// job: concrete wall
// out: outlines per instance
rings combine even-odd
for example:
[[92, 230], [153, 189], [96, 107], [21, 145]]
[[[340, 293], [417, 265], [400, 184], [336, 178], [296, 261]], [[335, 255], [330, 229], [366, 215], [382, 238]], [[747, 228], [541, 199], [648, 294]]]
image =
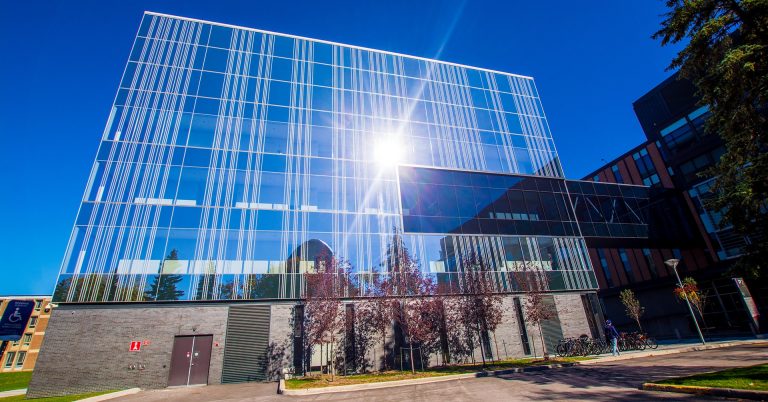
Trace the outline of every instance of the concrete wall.
[[[183, 306], [142, 305], [128, 306], [61, 306], [54, 310], [27, 394], [30, 398], [138, 387], [145, 389], [162, 388], [167, 386], [174, 335], [214, 335], [208, 383], [212, 384], [221, 383], [221, 375], [228, 306], [196, 306], [187, 304]], [[129, 352], [130, 341], [149, 341], [139, 352]], [[130, 365], [144, 365], [144, 370], [131, 370]]]

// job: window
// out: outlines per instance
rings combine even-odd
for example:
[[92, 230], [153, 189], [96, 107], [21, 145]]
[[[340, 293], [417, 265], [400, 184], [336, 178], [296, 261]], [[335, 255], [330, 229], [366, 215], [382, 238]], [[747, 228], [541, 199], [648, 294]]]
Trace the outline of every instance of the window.
[[42, 300], [36, 300], [34, 310], [36, 311], [40, 311], [42, 306]]
[[643, 179], [643, 184], [647, 186], [652, 186], [656, 185], [660, 183], [660, 179], [658, 175], [659, 174], [655, 174], [655, 173], [648, 177]]
[[651, 274], [653, 278], [658, 278], [658, 271], [654, 261], [652, 257], [650, 249], [646, 248], [643, 248], [642, 251], [643, 254], [650, 271]]
[[599, 257], [601, 266], [607, 283], [610, 288], [614, 286], [610, 271], [605, 254], [603, 249], [597, 249], [598, 257]]
[[600, 175], [594, 175], [593, 177], [593, 181], [598, 182], [600, 181], [599, 176]]
[[22, 346], [29, 346], [31, 342], [32, 338], [32, 334], [27, 333], [26, 335], [25, 333], [22, 339]]
[[16, 363], [15, 367], [18, 368], [22, 368], [25, 360], [26, 354], [28, 352], [23, 351], [19, 351], [21, 352], [18, 352], [18, 358], [16, 359]]
[[615, 179], [617, 183], [624, 183], [624, 180], [620, 172], [618, 165], [613, 165], [611, 168], [612, 171], [614, 175]]
[[4, 363], [4, 367], [7, 368], [11, 368], [13, 364], [15, 357], [16, 353], [14, 352], [7, 352], [6, 354], [6, 358]]
[[632, 267], [629, 261], [628, 262], [628, 257], [625, 249], [621, 248], [618, 250], [620, 258], [628, 279], [630, 283], [636, 281]]
[[36, 327], [38, 319], [38, 317], [31, 317], [29, 322], [28, 327], [29, 328], [31, 329]]

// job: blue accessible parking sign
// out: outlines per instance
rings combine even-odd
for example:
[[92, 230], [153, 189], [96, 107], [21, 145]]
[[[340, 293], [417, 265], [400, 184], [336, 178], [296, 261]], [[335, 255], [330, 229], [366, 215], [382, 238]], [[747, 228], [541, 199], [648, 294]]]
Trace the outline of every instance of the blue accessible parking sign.
[[33, 310], [35, 302], [24, 300], [11, 300], [7, 305], [5, 310], [0, 320], [0, 340], [7, 341], [18, 341], [23, 334], [30, 316]]

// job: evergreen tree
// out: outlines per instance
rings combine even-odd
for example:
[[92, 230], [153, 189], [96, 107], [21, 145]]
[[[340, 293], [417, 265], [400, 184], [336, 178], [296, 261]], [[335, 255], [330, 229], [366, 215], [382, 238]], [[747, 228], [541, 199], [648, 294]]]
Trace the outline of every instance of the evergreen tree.
[[768, 146], [768, 0], [665, 0], [669, 10], [660, 30], [652, 36], [664, 45], [688, 42], [672, 61], [670, 68], [679, 68], [681, 76], [690, 80], [696, 85], [702, 104], [708, 105], [711, 114], [706, 123], [706, 132], [723, 138], [726, 149], [718, 164], [707, 173], [715, 177], [713, 189], [714, 199], [707, 207], [723, 212], [722, 225], [732, 225], [736, 232], [750, 238], [738, 265], [747, 276], [759, 277], [768, 257], [768, 204], [768, 157], [766, 153]]
[[[148, 301], [165, 300], [179, 300], [184, 294], [184, 290], [178, 290], [177, 286], [183, 279], [182, 275], [176, 274], [155, 275], [151, 285], [144, 293], [144, 299]], [[162, 268], [171, 261], [178, 260], [178, 251], [173, 248], [165, 259], [161, 268], [161, 273], [163, 270]]]

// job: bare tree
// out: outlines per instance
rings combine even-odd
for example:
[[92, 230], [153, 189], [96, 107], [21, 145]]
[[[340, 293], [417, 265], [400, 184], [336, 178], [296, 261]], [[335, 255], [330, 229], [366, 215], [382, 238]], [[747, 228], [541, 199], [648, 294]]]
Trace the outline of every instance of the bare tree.
[[556, 313], [553, 306], [546, 302], [545, 297], [550, 288], [550, 279], [547, 272], [534, 269], [528, 269], [524, 266], [523, 270], [516, 270], [511, 272], [512, 276], [522, 292], [526, 294], [526, 300], [523, 306], [525, 313], [525, 320], [538, 328], [542, 346], [544, 359], [548, 359], [548, 353], [543, 335], [542, 325], [544, 321], [549, 320], [555, 317]]
[[638, 327], [641, 332], [643, 331], [641, 324], [640, 318], [644, 313], [645, 309], [641, 306], [639, 301], [636, 297], [634, 293], [631, 289], [624, 289], [620, 294], [620, 299], [622, 303], [625, 307], [626, 314], [631, 318], [636, 321]]

